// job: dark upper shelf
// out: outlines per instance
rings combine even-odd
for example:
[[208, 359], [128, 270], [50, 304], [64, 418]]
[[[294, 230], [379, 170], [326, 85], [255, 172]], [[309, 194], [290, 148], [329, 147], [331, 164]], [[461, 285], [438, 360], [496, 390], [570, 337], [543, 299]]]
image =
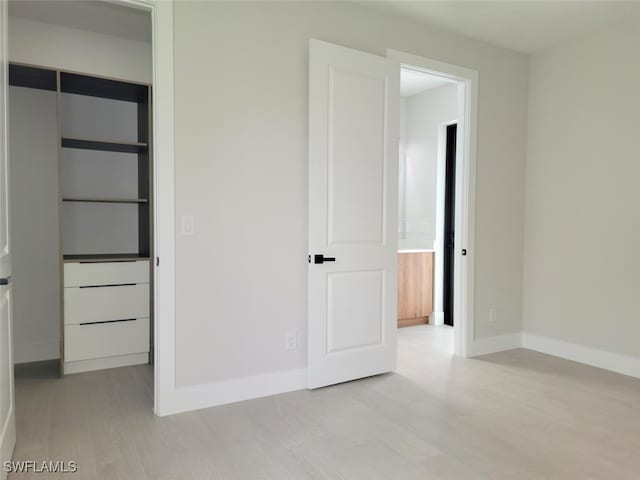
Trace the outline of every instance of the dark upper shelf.
[[61, 71], [60, 76], [60, 92], [98, 97], [109, 99], [133, 102], [145, 104], [148, 102], [148, 93], [149, 89], [147, 85], [79, 74]]
[[106, 151], [126, 153], [138, 153], [147, 151], [149, 144], [136, 142], [110, 142], [99, 140], [94, 140], [77, 138], [63, 137], [61, 140], [61, 144], [63, 148], [83, 149], [89, 150]]

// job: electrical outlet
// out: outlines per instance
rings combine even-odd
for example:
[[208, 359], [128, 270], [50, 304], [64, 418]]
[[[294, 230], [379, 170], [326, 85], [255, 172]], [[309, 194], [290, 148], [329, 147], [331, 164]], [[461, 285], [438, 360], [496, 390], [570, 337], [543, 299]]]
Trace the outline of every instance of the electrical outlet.
[[194, 235], [194, 217], [192, 216], [182, 216], [181, 219], [181, 229], [180, 231], [182, 235]]
[[285, 337], [285, 350], [296, 350], [297, 348], [297, 332], [295, 331], [289, 331], [291, 332], [286, 332]]
[[493, 307], [489, 309], [489, 322], [491, 323], [495, 323], [497, 320], [497, 312], [495, 307]]

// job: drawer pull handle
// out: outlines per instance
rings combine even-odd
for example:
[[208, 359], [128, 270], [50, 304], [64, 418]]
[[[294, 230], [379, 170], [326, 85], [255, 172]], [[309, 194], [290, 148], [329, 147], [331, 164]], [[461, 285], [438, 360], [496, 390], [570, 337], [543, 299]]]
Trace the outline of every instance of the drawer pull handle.
[[99, 288], [108, 287], [127, 286], [133, 286], [138, 285], [135, 283], [125, 283], [121, 284], [113, 284], [99, 285], [95, 285], [81, 286], [78, 288]]
[[96, 264], [117, 263], [134, 263], [138, 260], [114, 260], [110, 261], [80, 261], [77, 263], [82, 264]]
[[109, 323], [128, 322], [138, 320], [135, 318], [130, 318], [128, 319], [113, 320], [101, 321], [92, 322], [80, 323], [79, 325], [83, 326], [86, 325], [104, 324]]

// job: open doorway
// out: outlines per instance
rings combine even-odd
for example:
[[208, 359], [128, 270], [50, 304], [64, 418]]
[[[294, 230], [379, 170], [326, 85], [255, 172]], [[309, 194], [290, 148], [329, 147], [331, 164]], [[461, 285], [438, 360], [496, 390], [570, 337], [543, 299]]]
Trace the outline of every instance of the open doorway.
[[405, 66], [401, 70], [400, 136], [399, 155], [398, 301], [398, 348], [400, 368], [406, 363], [426, 360], [431, 355], [452, 355], [454, 351], [454, 330], [455, 326], [454, 303], [456, 168], [458, 112], [458, 82], [440, 75]]
[[[117, 382], [118, 394], [150, 409], [154, 407], [154, 253], [156, 241], [154, 230], [154, 182], [152, 78], [153, 67], [151, 13], [122, 3], [80, 1], [76, 2], [9, 2], [9, 31], [8, 102], [12, 276], [13, 312], [13, 356], [15, 367], [15, 398], [19, 414], [21, 403], [38, 392], [61, 391], [60, 377], [65, 376], [64, 389], [79, 392], [91, 385], [91, 391], [113, 394], [112, 388]], [[54, 404], [45, 411], [55, 411]]]

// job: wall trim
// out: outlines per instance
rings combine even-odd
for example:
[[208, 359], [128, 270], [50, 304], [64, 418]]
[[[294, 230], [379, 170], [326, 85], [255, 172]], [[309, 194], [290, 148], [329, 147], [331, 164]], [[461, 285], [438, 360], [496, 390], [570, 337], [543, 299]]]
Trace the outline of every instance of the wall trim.
[[65, 375], [97, 370], [116, 368], [133, 365], [148, 364], [149, 358], [149, 354], [146, 352], [140, 353], [121, 355], [103, 358], [98, 358], [82, 360], [70, 361], [64, 363], [64, 369]]
[[519, 331], [518, 333], [507, 334], [483, 338], [477, 339], [474, 342], [473, 351], [473, 355], [476, 356], [510, 350], [522, 347], [522, 335]]
[[527, 349], [563, 358], [569, 360], [633, 377], [640, 378], [640, 358], [623, 355], [607, 351], [575, 344], [547, 337], [539, 336], [534, 334], [522, 332], [522, 346]]
[[175, 357], [176, 353], [175, 336], [176, 327], [175, 308], [175, 173], [174, 146], [174, 50], [173, 1], [157, 0], [107, 0], [113, 3], [145, 11], [150, 13], [152, 26], [153, 142], [153, 180], [154, 202], [153, 215], [154, 233], [153, 252], [158, 262], [153, 270], [154, 278], [154, 412], [160, 416], [169, 414], [176, 394]]
[[35, 362], [58, 359], [60, 358], [60, 340], [54, 340], [52, 341], [47, 341], [23, 343], [14, 343], [14, 364]]
[[307, 388], [307, 368], [300, 368], [244, 377], [197, 385], [176, 388], [170, 403], [164, 404], [162, 415], [168, 415], [227, 404], [284, 393]]

